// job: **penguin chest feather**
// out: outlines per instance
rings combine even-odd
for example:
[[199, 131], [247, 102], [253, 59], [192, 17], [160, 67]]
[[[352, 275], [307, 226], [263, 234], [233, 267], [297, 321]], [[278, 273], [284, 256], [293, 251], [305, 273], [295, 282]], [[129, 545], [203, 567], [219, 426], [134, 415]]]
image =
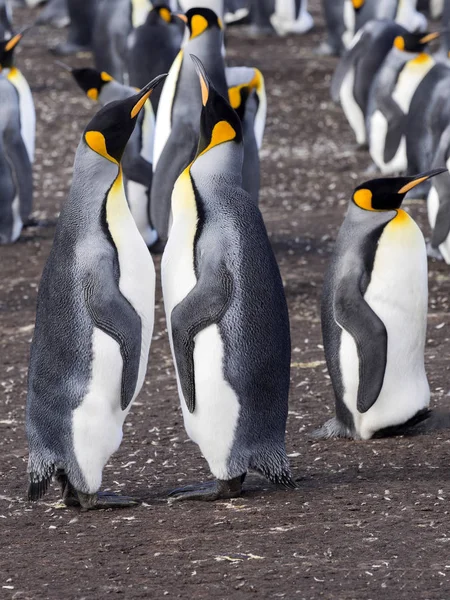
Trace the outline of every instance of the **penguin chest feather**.
[[349, 123], [354, 131], [358, 144], [363, 145], [366, 141], [365, 118], [360, 106], [357, 103], [354, 97], [355, 76], [355, 72], [354, 68], [350, 68], [342, 83], [340, 91], [340, 99], [342, 107]]
[[[239, 413], [239, 402], [235, 393], [224, 377], [223, 370], [224, 346], [218, 325], [213, 324], [201, 330], [195, 337], [193, 357], [194, 363], [195, 395], [195, 409], [193, 413], [189, 412], [183, 393], [177, 369], [176, 370], [178, 389], [186, 430], [189, 436], [199, 447], [209, 464], [212, 473], [219, 479], [225, 479], [229, 477], [227, 462], [232, 446]], [[171, 314], [175, 307], [184, 300], [197, 284], [194, 261], [198, 216], [194, 192], [188, 168], [177, 181], [172, 198], [173, 223], [162, 261], [162, 282], [168, 329], [172, 352], [174, 354]]]
[[404, 114], [408, 113], [411, 102], [415, 92], [419, 84], [429, 71], [435, 64], [435, 62], [432, 57], [426, 54], [421, 54], [415, 59], [409, 61], [401, 72], [394, 90], [392, 97], [402, 110]]
[[424, 366], [424, 350], [428, 299], [426, 250], [423, 236], [415, 222], [402, 210], [398, 210], [397, 216], [386, 226], [378, 244], [370, 280], [364, 299], [381, 320], [386, 328], [388, 341], [386, 369], [382, 389], [375, 404], [365, 413], [359, 413], [356, 406], [359, 377], [358, 355], [355, 342], [348, 332], [342, 331], [340, 351], [340, 358], [344, 388], [344, 401], [353, 415], [356, 432], [364, 439], [368, 439], [378, 430], [389, 426], [402, 424], [429, 404], [430, 393]]
[[[109, 458], [119, 447], [122, 437], [122, 427], [132, 403], [142, 387], [146, 371], [154, 318], [154, 299], [155, 277], [153, 262], [144, 241], [140, 235], [126, 202], [121, 172], [109, 190], [106, 202], [106, 220], [118, 257], [120, 276], [118, 284], [120, 292], [128, 301], [140, 317], [142, 334], [138, 375], [133, 398], [125, 410], [121, 409], [121, 394], [122, 374], [124, 365], [120, 347], [117, 341], [98, 327], [93, 328], [91, 378], [88, 392], [73, 414], [73, 440], [75, 455], [89, 489], [94, 492], [100, 487], [102, 469]], [[114, 313], [109, 318], [114, 322]]]
[[35, 142], [35, 123], [36, 121], [34, 104], [30, 88], [25, 78], [18, 69], [12, 67], [7, 76], [8, 80], [13, 84], [17, 91], [19, 97], [21, 133], [31, 164], [34, 160]]

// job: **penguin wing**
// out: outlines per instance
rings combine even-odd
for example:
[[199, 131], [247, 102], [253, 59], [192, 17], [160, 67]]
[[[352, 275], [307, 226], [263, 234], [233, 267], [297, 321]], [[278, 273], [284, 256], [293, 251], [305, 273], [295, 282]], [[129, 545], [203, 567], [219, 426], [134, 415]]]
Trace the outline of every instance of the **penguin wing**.
[[359, 361], [359, 383], [357, 399], [357, 408], [360, 413], [367, 412], [377, 400], [382, 387], [385, 373], [387, 357], [387, 332], [383, 323], [365, 300], [361, 293], [359, 281], [348, 278], [343, 279], [335, 293], [334, 304], [335, 319], [339, 326], [351, 335], [356, 344]]
[[138, 148], [128, 143], [121, 162], [122, 162], [123, 171], [126, 178], [141, 184], [150, 190], [153, 176], [152, 165], [141, 156]]
[[405, 133], [406, 129], [406, 123], [407, 117], [398, 104], [393, 100], [391, 96], [389, 96], [380, 100], [379, 107], [387, 122], [387, 129], [384, 150], [384, 162], [388, 163], [394, 158], [400, 144], [402, 137]]
[[[450, 232], [450, 174], [446, 172], [434, 178], [433, 185], [436, 189], [439, 199], [439, 208], [437, 214], [434, 228], [432, 233], [431, 244], [435, 249], [446, 240]], [[444, 165], [446, 160], [434, 160], [434, 164]], [[437, 156], [444, 155], [439, 153]], [[446, 141], [448, 142], [448, 137]]]
[[195, 392], [194, 359], [195, 336], [201, 331], [211, 325], [218, 322], [226, 311], [230, 303], [233, 289], [233, 280], [231, 274], [224, 265], [217, 270], [210, 269], [205, 266], [196, 285], [191, 291], [173, 310], [171, 316], [172, 336], [178, 374], [187, 408], [191, 414], [195, 409]]
[[127, 299], [121, 294], [111, 274], [110, 265], [101, 264], [101, 260], [98, 268], [85, 279], [83, 283], [85, 301], [94, 325], [114, 339], [119, 345], [123, 363], [121, 394], [121, 409], [125, 410], [133, 398], [136, 388], [140, 363], [142, 327], [141, 319]]
[[7, 130], [4, 136], [5, 152], [11, 166], [14, 179], [19, 198], [20, 210], [20, 215], [23, 222], [27, 221], [32, 209], [33, 182], [32, 177], [32, 168], [27, 150], [24, 142], [19, 132], [15, 130], [13, 131]]
[[345, 77], [350, 69], [354, 66], [357, 61], [367, 53], [372, 39], [371, 32], [363, 30], [357, 42], [344, 53], [340, 60], [332, 77], [331, 88], [331, 96], [334, 102], [339, 103], [340, 95], [340, 90]]

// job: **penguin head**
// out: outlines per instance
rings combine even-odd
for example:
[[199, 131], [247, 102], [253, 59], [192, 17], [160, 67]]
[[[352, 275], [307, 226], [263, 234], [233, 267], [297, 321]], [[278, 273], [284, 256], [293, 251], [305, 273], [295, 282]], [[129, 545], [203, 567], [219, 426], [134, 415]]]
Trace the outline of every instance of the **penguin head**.
[[0, 41], [0, 67], [1, 69], [13, 67], [13, 58], [14, 50], [22, 38], [25, 33], [31, 27], [29, 27], [14, 35], [14, 36], [9, 39]]
[[83, 138], [86, 145], [95, 152], [111, 162], [119, 164], [128, 141], [135, 127], [137, 116], [154, 89], [167, 75], [166, 74], [158, 76], [136, 94], [126, 99], [109, 103], [97, 112], [84, 131]]
[[184, 15], [177, 12], [177, 16], [183, 20], [189, 28], [190, 35], [189, 39], [193, 39], [199, 36], [205, 31], [209, 29], [216, 28], [223, 31], [223, 26], [222, 21], [213, 10], [206, 8], [190, 8]]
[[355, 11], [359, 11], [363, 6], [365, 2], [365, 0], [352, 0], [352, 4]]
[[73, 69], [69, 68], [69, 69], [78, 85], [86, 94], [90, 99], [97, 101], [103, 86], [109, 82], [113, 81], [113, 78], [107, 73], [103, 71], [101, 72], [91, 68], [83, 68]]
[[360, 208], [367, 211], [386, 211], [399, 209], [407, 193], [416, 186], [430, 178], [440, 174], [446, 172], [447, 168], [442, 168], [426, 172], [415, 176], [407, 177], [381, 178], [368, 181], [357, 187], [353, 194], [352, 201]]
[[149, 13], [147, 19], [147, 24], [157, 24], [161, 20], [169, 24], [175, 22], [175, 15], [171, 12], [170, 7], [166, 4], [157, 4]]
[[441, 33], [437, 32], [427, 34], [421, 33], [413, 33], [405, 32], [404, 34], [397, 36], [394, 40], [394, 45], [397, 49], [405, 52], [416, 53], [424, 52], [429, 42], [439, 37]]
[[243, 119], [245, 112], [245, 108], [247, 100], [253, 92], [256, 92], [258, 99], [262, 92], [264, 85], [264, 80], [262, 74], [257, 68], [252, 69], [254, 74], [251, 80], [231, 86], [228, 90], [229, 96], [228, 98], [231, 106], [237, 113], [240, 119]]
[[202, 110], [200, 124], [200, 136], [197, 150], [196, 157], [205, 152], [220, 144], [233, 141], [238, 144], [242, 142], [243, 137], [241, 123], [238, 115], [226, 99], [217, 92], [211, 82], [200, 60], [195, 56], [191, 54], [191, 58], [193, 61], [200, 80], [201, 91], [202, 95]]

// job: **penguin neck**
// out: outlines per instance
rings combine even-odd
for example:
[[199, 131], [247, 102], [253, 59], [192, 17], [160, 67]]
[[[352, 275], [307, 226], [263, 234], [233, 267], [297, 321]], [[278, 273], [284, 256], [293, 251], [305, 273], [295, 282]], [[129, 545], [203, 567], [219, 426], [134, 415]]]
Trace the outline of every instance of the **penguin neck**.
[[122, 84], [117, 81], [113, 80], [104, 84], [100, 91], [99, 96], [99, 101], [103, 106], [113, 101], [125, 99], [132, 96], [132, 95], [136, 94], [136, 90], [133, 88]]

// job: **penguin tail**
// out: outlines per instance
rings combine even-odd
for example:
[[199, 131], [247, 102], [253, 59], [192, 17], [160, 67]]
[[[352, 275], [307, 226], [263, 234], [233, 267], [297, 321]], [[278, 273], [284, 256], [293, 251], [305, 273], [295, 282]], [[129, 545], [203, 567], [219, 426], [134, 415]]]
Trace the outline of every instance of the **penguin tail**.
[[268, 451], [261, 452], [253, 459], [251, 467], [265, 476], [272, 483], [291, 489], [296, 489], [297, 485], [293, 479], [288, 458], [285, 451], [284, 450]]
[[55, 471], [55, 465], [50, 465], [44, 475], [42, 473], [32, 472], [29, 473], [29, 483], [27, 497], [28, 501], [38, 501], [45, 495], [47, 491]]

